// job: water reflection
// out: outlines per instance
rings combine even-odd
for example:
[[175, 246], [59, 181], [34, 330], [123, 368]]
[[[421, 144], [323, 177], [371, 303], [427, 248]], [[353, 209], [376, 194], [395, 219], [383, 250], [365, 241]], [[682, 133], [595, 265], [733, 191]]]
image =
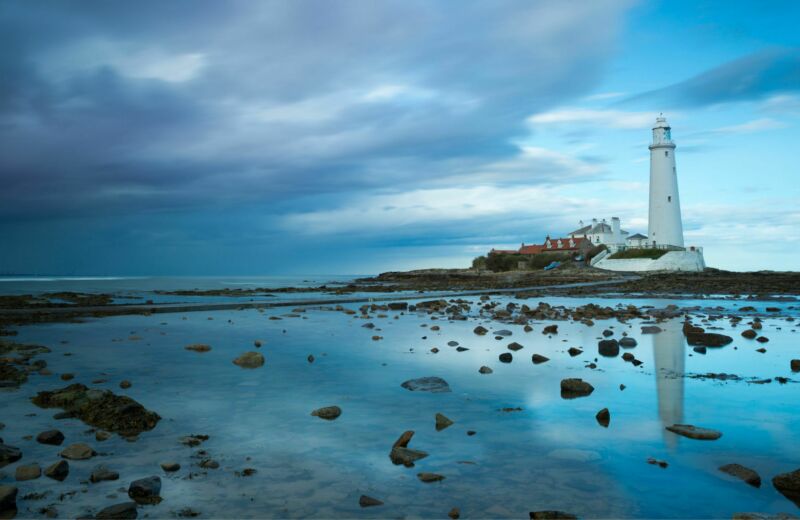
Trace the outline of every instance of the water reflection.
[[[659, 416], [664, 426], [683, 422], [684, 393], [685, 343], [680, 320], [674, 320], [661, 325], [663, 331], [653, 336], [653, 352], [656, 371], [656, 380]], [[665, 444], [670, 447], [676, 447], [678, 437], [664, 430], [664, 436]]]

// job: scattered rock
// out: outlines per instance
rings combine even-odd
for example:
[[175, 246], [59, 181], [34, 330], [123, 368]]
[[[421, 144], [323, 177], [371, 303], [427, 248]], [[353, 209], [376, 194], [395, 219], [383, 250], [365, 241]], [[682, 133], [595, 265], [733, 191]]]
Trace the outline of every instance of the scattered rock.
[[540, 364], [549, 361], [549, 358], [539, 354], [533, 354], [532, 357], [532, 362], [535, 364]]
[[760, 343], [765, 343], [769, 342], [769, 339], [767, 337], [763, 336], [758, 336], [760, 337], [756, 338], [756, 341]]
[[718, 468], [721, 471], [742, 480], [748, 484], [757, 488], [761, 486], [761, 478], [757, 472], [739, 464], [734, 463], [724, 465]]
[[181, 444], [190, 447], [194, 447], [199, 445], [203, 442], [209, 439], [209, 435], [196, 434], [192, 434], [194, 435], [185, 436], [180, 439]]
[[619, 344], [617, 340], [613, 339], [608, 339], [599, 341], [598, 346], [598, 350], [599, 354], [605, 357], [616, 357], [619, 353]]
[[160, 494], [161, 486], [161, 479], [157, 476], [151, 476], [132, 482], [129, 487], [128, 492], [129, 497], [139, 504], [158, 504], [161, 500]]
[[403, 465], [407, 467], [413, 467], [415, 461], [427, 457], [428, 453], [423, 451], [410, 449], [407, 446], [414, 434], [414, 431], [405, 431], [393, 445], [389, 456], [394, 465]]
[[309, 354], [307, 358], [308, 363], [313, 363], [315, 361], [315, 357], [313, 355]]
[[[16, 511], [16, 499], [18, 490], [15, 486], [7, 485], [0, 485], [0, 512], [12, 511]], [[10, 518], [14, 518], [13, 514]]]
[[206, 344], [191, 344], [184, 347], [186, 351], [187, 350], [196, 352], [201, 353], [209, 352], [211, 350], [211, 346]]
[[558, 332], [558, 325], [554, 324], [546, 326], [542, 329], [542, 334], [557, 334]]
[[501, 353], [499, 356], [499, 360], [504, 363], [511, 363], [513, 359], [513, 357], [511, 353]]
[[129, 380], [122, 380], [119, 385], [121, 389], [126, 389], [131, 388], [132, 384]]
[[486, 366], [481, 366], [479, 369], [479, 373], [484, 374], [491, 374], [494, 372], [493, 371], [490, 367]]
[[698, 347], [693, 347], [693, 351], [699, 354], [705, 355], [707, 352], [707, 348], [704, 346], [696, 346]]
[[136, 401], [126, 396], [118, 396], [108, 390], [90, 389], [81, 384], [74, 384], [58, 390], [39, 392], [31, 401], [41, 408], [62, 408], [67, 413], [79, 418], [89, 425], [128, 436], [137, 434], [154, 428], [160, 419], [160, 415], [146, 409]]
[[666, 427], [666, 430], [685, 437], [698, 440], [714, 440], [719, 439], [722, 435], [722, 433], [716, 430], [698, 427], [692, 425], [682, 424], [674, 424], [674, 425]]
[[487, 332], [488, 334], [488, 329], [482, 326], [477, 326], [473, 331], [475, 334], [480, 335], [485, 335]]
[[113, 435], [110, 433], [102, 430], [98, 430], [95, 434], [95, 439], [100, 442], [102, 442], [108, 440]]
[[790, 369], [794, 372], [800, 372], [800, 359], [792, 359], [790, 362]]
[[523, 349], [524, 347], [520, 344], [516, 342], [513, 342], [507, 346], [508, 349], [512, 351], [517, 351]]
[[602, 409], [596, 415], [596, 419], [598, 423], [602, 426], [607, 428], [610, 423], [610, 413], [607, 407]]
[[456, 351], [461, 352], [468, 351], [469, 349], [465, 347], [460, 346], [456, 348]]
[[60, 376], [60, 379], [64, 381], [68, 381], [74, 379], [74, 374], [70, 373], [65, 373]]
[[341, 415], [342, 411], [340, 407], [336, 406], [330, 406], [321, 408], [311, 411], [311, 415], [322, 419], [329, 420], [333, 420], [337, 418]]
[[729, 336], [716, 333], [708, 333], [704, 332], [700, 333], [692, 332], [688, 332], [686, 336], [688, 344], [692, 346], [721, 347], [730, 343], [734, 340]]
[[732, 515], [732, 520], [796, 520], [800, 517], [785, 513], [778, 513], [774, 514], [746, 512], [737, 512]]
[[568, 378], [562, 380], [560, 384], [561, 386], [561, 397], [565, 399], [571, 399], [590, 395], [594, 390], [593, 386], [579, 378]]
[[500, 330], [499, 330], [494, 333], [496, 336], [503, 337], [507, 337], [512, 335], [513, 334], [510, 330], [502, 329]]
[[662, 332], [662, 330], [660, 327], [653, 325], [650, 325], [646, 326], [642, 326], [641, 329], [641, 333], [644, 334], [654, 334]]
[[454, 520], [456, 520], [460, 518], [460, 511], [457, 507], [453, 507], [448, 513], [448, 517]]
[[119, 473], [115, 471], [109, 470], [105, 465], [99, 465], [94, 468], [91, 473], [90, 478], [90, 482], [95, 483], [105, 481], [111, 481], [119, 479]]
[[179, 470], [180, 470], [181, 466], [179, 463], [172, 461], [168, 462], [160, 463], [160, 467], [166, 472], [175, 472]]
[[759, 348], [755, 350], [757, 351], [756, 352], [762, 353], [766, 353], [768, 351], [764, 348]]
[[201, 460], [199, 464], [200, 467], [204, 469], [218, 469], [220, 466], [219, 462], [215, 460], [208, 458]]
[[444, 379], [434, 376], [429, 376], [410, 380], [401, 383], [401, 387], [405, 388], [411, 391], [425, 391], [435, 393], [452, 392], [448, 384]]
[[668, 463], [667, 462], [662, 460], [658, 460], [652, 457], [647, 458], [647, 463], [653, 465], [657, 465], [662, 468], [664, 468], [668, 467]]
[[551, 510], [553, 511], [543, 511], [529, 512], [529, 519], [534, 520], [577, 520], [577, 516], [561, 511]]
[[40, 477], [42, 473], [41, 467], [37, 464], [33, 464], [29, 465], [23, 465], [17, 466], [15, 473], [15, 480], [20, 481], [24, 481], [36, 479]]
[[624, 337], [619, 340], [619, 343], [620, 347], [627, 348], [632, 348], [637, 346], [637, 342], [634, 338], [628, 337]]
[[435, 430], [440, 431], [455, 423], [451, 419], [440, 413], [435, 414]]
[[242, 368], [253, 369], [258, 368], [264, 365], [265, 360], [263, 354], [256, 352], [253, 351], [244, 353], [235, 359], [233, 363]]
[[61, 445], [65, 437], [64, 437], [63, 433], [58, 430], [50, 430], [39, 433], [36, 438], [37, 442], [42, 444], [55, 445]]
[[772, 479], [773, 486], [788, 499], [800, 507], [800, 469], [798, 469], [793, 471], [777, 475]]
[[84, 443], [76, 443], [69, 446], [60, 452], [61, 457], [72, 460], [86, 460], [92, 458], [96, 453], [91, 447]]
[[95, 518], [98, 520], [121, 520], [136, 519], [138, 515], [137, 510], [137, 504], [134, 502], [127, 502], [123, 503], [117, 504], [105, 508], [98, 512]]
[[622, 356], [622, 359], [627, 362], [632, 362], [635, 358], [635, 356], [629, 352], [625, 352]]
[[447, 345], [451, 347], [455, 347], [459, 345], [460, 344], [456, 341], [453, 340], [449, 341], [448, 341]]
[[0, 467], [3, 467], [18, 460], [22, 457], [22, 453], [20, 449], [0, 442]]
[[359, 499], [359, 505], [363, 508], [367, 507], [380, 506], [384, 504], [384, 502], [372, 497], [365, 495], [361, 495]]
[[428, 472], [422, 472], [417, 475], [419, 480], [426, 483], [436, 482], [444, 480], [445, 478], [444, 476], [439, 474]]
[[757, 335], [756, 331], [752, 329], [747, 329], [741, 333], [741, 336], [747, 339], [754, 339], [758, 336]]
[[570, 347], [567, 352], [568, 352], [571, 357], [574, 357], [583, 353], [584, 352], [580, 349], [575, 347]]
[[45, 476], [53, 479], [58, 481], [62, 481], [68, 476], [69, 472], [69, 463], [65, 460], [61, 460], [47, 467], [44, 471]]

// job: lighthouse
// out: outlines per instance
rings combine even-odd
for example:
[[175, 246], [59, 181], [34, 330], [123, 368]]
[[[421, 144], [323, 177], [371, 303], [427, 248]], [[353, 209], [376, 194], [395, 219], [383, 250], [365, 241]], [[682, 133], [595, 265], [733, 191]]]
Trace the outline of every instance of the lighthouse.
[[675, 152], [676, 147], [671, 137], [671, 128], [664, 117], [658, 117], [652, 131], [652, 142], [649, 146], [650, 154], [650, 174], [648, 243], [655, 246], [671, 246], [684, 247], [683, 231], [676, 169]]

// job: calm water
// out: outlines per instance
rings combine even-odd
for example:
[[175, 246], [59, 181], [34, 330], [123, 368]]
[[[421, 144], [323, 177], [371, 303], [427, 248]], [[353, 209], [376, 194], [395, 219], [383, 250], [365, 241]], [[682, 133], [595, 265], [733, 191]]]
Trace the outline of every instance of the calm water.
[[[800, 513], [799, 509], [771, 487], [772, 475], [800, 468], [800, 384], [765, 385], [684, 378], [683, 373], [727, 372], [746, 377], [792, 376], [788, 360], [800, 357], [796, 322], [765, 317], [766, 355], [754, 351], [761, 345], [741, 338], [726, 320], [712, 322], [736, 338], [732, 345], [699, 356], [686, 346], [678, 320], [661, 324], [665, 331], [656, 335], [640, 335], [640, 322], [597, 321], [593, 327], [561, 321], [556, 337], [541, 334], [544, 323], [532, 323], [534, 332], [478, 318], [476, 306], [469, 322], [432, 321], [428, 315], [389, 312], [389, 318], [370, 317], [379, 329], [362, 328], [365, 320], [338, 312], [310, 309], [299, 318], [286, 317], [283, 309], [116, 317], [71, 324], [52, 324], [21, 328], [17, 341], [45, 344], [54, 350], [44, 357], [55, 376], [34, 376], [19, 390], [0, 393], [0, 420], [7, 425], [1, 437], [24, 450], [21, 463], [39, 462], [43, 467], [57, 460], [58, 448], [22, 439], [57, 426], [71, 442], [87, 442], [102, 454], [92, 460], [71, 462], [71, 474], [62, 484], [46, 478], [18, 483], [20, 494], [49, 492], [43, 500], [19, 500], [21, 517], [38, 517], [37, 509], [53, 503], [62, 518], [78, 516], [127, 499], [123, 490], [131, 480], [151, 475], [161, 475], [163, 503], [140, 509], [140, 516], [165, 517], [188, 506], [202, 513], [201, 518], [264, 517], [443, 518], [452, 507], [459, 507], [463, 518], [521, 518], [531, 510], [559, 509], [586, 517], [728, 518], [737, 511]], [[66, 386], [56, 376], [73, 371], [79, 383], [107, 377], [104, 387], [127, 394], [164, 417], [157, 427], [131, 444], [118, 437], [99, 444], [79, 420], [53, 421], [54, 410], [40, 410], [27, 400], [38, 391]], [[584, 366], [597, 357], [596, 344], [602, 330], [612, 327], [617, 338], [623, 330], [640, 342], [631, 352], [645, 363], [638, 369], [618, 358], [599, 358], [595, 371]], [[387, 456], [396, 437], [409, 428], [417, 432], [409, 446], [430, 453], [413, 468], [394, 466]], [[723, 438], [710, 443], [682, 438], [665, 431], [663, 426], [682, 421], [723, 431]], [[435, 375], [448, 380], [452, 393], [411, 393], [399, 386], [406, 379]], [[716, 470], [721, 465], [735, 462], [755, 469], [762, 475], [762, 488], [755, 489]], [[592, 396], [567, 401], [560, 397], [559, 382], [564, 377], [581, 377], [596, 387]], [[254, 339], [264, 340], [265, 367], [246, 371], [230, 363], [234, 357], [253, 348]], [[92, 468], [100, 462], [121, 473], [120, 481], [85, 485]], [[332, 423], [308, 415], [315, 408], [336, 404], [344, 412]], [[471, 333], [479, 322], [491, 330], [509, 329], [514, 335], [501, 341]], [[216, 470], [201, 470], [192, 454], [203, 448], [222, 465]], [[194, 432], [212, 436], [198, 449], [181, 446], [177, 438]], [[512, 340], [525, 345], [510, 364], [499, 363], [498, 356]], [[445, 481], [426, 485], [415, 477], [420, 470], [445, 474]], [[363, 509], [357, 505], [361, 493], [382, 499], [385, 506]], [[690, 301], [681, 305], [723, 306], [730, 311], [743, 303], [727, 301]], [[439, 433], [434, 429], [434, 415], [441, 411], [456, 423]], [[611, 427], [602, 429], [593, 416], [604, 406], [611, 410]], [[186, 343], [208, 342], [214, 349], [203, 355], [183, 350]], [[176, 459], [183, 467], [177, 474], [164, 475], [158, 463]], [[576, 307], [589, 301], [583, 299], [554, 298], [543, 300]], [[13, 481], [14, 464], [0, 470], [2, 484]], [[797, 316], [796, 304], [782, 303], [782, 316]], [[552, 359], [534, 366], [529, 358], [535, 351]], [[646, 463], [648, 456], [668, 461], [666, 470]], [[572, 345], [586, 349], [574, 359], [565, 352]], [[122, 392], [117, 386], [122, 379], [131, 379], [134, 387]], [[470, 349], [462, 353], [446, 345], [451, 339]], [[259, 471], [249, 478], [234, 473], [248, 467]], [[662, 306], [672, 302], [634, 300], [638, 304]], [[478, 374], [481, 365], [493, 367], [494, 374]], [[501, 412], [503, 407], [521, 407], [523, 411]], [[60, 493], [79, 491], [59, 502]], [[698, 323], [706, 313], [694, 312]]]

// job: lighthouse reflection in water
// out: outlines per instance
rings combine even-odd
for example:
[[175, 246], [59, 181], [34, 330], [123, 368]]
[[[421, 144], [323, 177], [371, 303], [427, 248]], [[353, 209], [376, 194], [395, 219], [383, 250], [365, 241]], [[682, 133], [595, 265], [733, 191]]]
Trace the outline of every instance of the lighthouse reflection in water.
[[[662, 325], [663, 331], [653, 336], [653, 354], [656, 372], [656, 384], [658, 404], [658, 415], [664, 426], [683, 422], [684, 400], [685, 342], [681, 327], [682, 323], [678, 320], [672, 320]], [[676, 435], [664, 430], [664, 441], [670, 447], [676, 447], [678, 439]]]

